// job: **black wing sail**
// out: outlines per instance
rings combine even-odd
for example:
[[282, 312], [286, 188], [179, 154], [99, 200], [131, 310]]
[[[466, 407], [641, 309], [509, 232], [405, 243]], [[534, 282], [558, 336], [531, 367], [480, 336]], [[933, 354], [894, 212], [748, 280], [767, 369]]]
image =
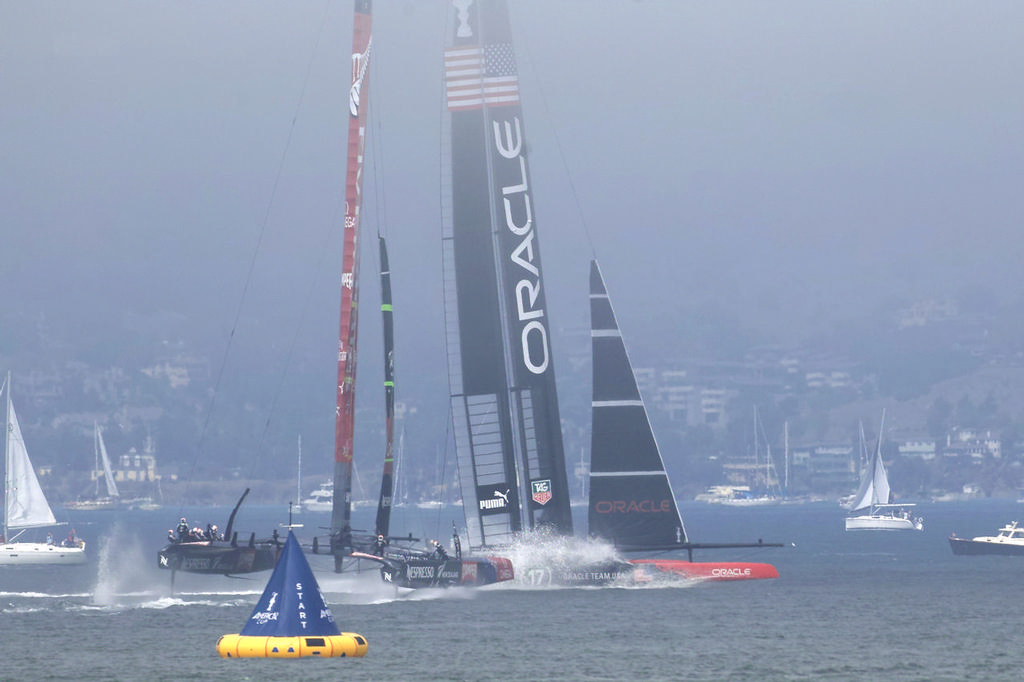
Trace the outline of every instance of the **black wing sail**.
[[680, 548], [688, 542], [675, 499], [598, 265], [592, 260], [590, 271], [590, 297], [593, 379], [591, 464], [588, 522], [590, 535], [609, 540], [622, 550], [647, 550]]
[[502, 0], [461, 0], [455, 4], [450, 46], [445, 53], [448, 149], [443, 150], [452, 176], [443, 204], [446, 324], [451, 402], [456, 449], [471, 546], [507, 544], [519, 531], [544, 526], [564, 534], [573, 533], [548, 319], [530, 185], [517, 76], [506, 6]]
[[380, 492], [375, 527], [377, 533], [385, 536], [389, 535], [390, 516], [392, 507], [394, 470], [394, 420], [395, 398], [394, 349], [394, 334], [393, 311], [390, 270], [386, 242], [383, 236], [379, 236], [379, 256], [382, 299], [381, 309], [383, 326], [386, 424], [385, 436], [386, 440]]

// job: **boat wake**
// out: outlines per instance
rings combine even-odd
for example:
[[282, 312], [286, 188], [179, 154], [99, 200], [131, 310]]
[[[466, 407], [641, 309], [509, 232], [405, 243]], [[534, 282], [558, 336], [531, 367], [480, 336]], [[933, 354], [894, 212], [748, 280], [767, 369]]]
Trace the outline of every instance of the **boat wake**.
[[563, 589], [567, 587], [590, 589], [615, 588], [643, 589], [673, 587], [690, 587], [701, 584], [702, 580], [691, 580], [668, 576], [638, 582], [628, 575], [603, 581], [597, 579], [591, 584], [583, 584], [576, 577], [603, 571], [609, 566], [622, 564], [627, 562], [608, 542], [597, 539], [584, 539], [552, 535], [541, 531], [524, 535], [501, 554], [512, 560], [515, 576], [513, 581], [500, 584], [505, 589]]
[[16, 598], [39, 599], [76, 599], [87, 598], [91, 595], [88, 593], [71, 593], [61, 594], [41, 592], [11, 591], [0, 591], [0, 598]]

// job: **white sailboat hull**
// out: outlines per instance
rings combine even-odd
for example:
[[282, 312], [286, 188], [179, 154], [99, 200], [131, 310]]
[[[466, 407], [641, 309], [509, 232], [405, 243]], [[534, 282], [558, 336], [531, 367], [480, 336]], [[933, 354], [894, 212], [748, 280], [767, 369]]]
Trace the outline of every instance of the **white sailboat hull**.
[[923, 522], [919, 519], [909, 519], [896, 516], [879, 514], [868, 514], [859, 516], [853, 516], [845, 518], [845, 527], [846, 531], [857, 530], [885, 530], [889, 531], [908, 530], [923, 530]]
[[65, 502], [63, 506], [66, 509], [77, 511], [95, 511], [112, 510], [118, 508], [120, 501], [116, 498], [108, 497], [86, 500], [82, 500]]
[[22, 542], [0, 544], [0, 566], [58, 566], [83, 564], [87, 562], [85, 551], [85, 543], [81, 541], [77, 547], [65, 547], [44, 543]]
[[744, 507], [755, 506], [762, 506], [779, 505], [781, 502], [781, 498], [770, 496], [765, 497], [749, 498], [736, 498], [721, 500], [718, 503], [730, 506]]

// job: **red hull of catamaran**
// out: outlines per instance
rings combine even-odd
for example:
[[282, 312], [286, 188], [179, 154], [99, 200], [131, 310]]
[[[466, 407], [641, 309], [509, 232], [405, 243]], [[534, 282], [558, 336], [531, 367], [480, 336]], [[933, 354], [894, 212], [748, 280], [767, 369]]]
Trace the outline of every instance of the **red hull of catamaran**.
[[763, 579], [773, 579], [779, 577], [777, 569], [770, 564], [745, 562], [693, 562], [682, 560], [658, 559], [638, 559], [629, 562], [638, 565], [649, 565], [665, 573], [672, 574], [695, 580], [722, 581], [729, 581]]

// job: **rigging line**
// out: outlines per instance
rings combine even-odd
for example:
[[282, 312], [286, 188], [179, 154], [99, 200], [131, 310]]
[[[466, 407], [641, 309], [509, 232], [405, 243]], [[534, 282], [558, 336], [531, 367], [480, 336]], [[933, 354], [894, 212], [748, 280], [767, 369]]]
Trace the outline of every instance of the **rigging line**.
[[[339, 218], [342, 214], [344, 207], [344, 197], [339, 194], [332, 217], [328, 222], [324, 233], [323, 242], [307, 295], [303, 303], [291, 342], [285, 357], [285, 362], [280, 375], [257, 446], [256, 456], [252, 460], [247, 480], [254, 481], [256, 468], [260, 465], [263, 451], [280, 396], [291, 365], [302, 329], [307, 320], [312, 301], [329, 255], [335, 252], [328, 248], [335, 226], [343, 223]], [[312, 56], [296, 112], [296, 119], [302, 102], [312, 65]], [[329, 2], [312, 54], [315, 55], [326, 20], [326, 13], [332, 4]]]
[[526, 54], [533, 80], [539, 93], [544, 115], [549, 125], [555, 144], [556, 149], [564, 170], [579, 220], [594, 259], [596, 259], [596, 251], [591, 233], [583, 212], [582, 205], [570, 171], [565, 152], [553, 122], [547, 96], [544, 89], [542, 80], [539, 76], [536, 65], [531, 53], [528, 40], [521, 40], [523, 50]]
[[[451, 402], [449, 399], [448, 404], [449, 408], [446, 420], [446, 424], [442, 459], [441, 464], [441, 477], [442, 487], [439, 496], [444, 495], [447, 491], [447, 464], [451, 431], [451, 427], [453, 420]], [[440, 527], [441, 521], [441, 508], [439, 505], [437, 516], [435, 520], [435, 535], [440, 537], [441, 533]], [[456, 459], [456, 467], [458, 466], [457, 457]], [[458, 482], [461, 490], [461, 481]], [[440, 500], [444, 503], [444, 497]]]
[[[217, 374], [206, 415], [196, 448], [196, 453], [186, 480], [185, 490], [186, 496], [189, 490], [200, 459], [203, 455], [203, 450], [221, 382], [226, 368], [227, 362], [251, 283], [256, 261], [267, 230], [270, 215], [283, 171], [284, 166], [294, 133], [298, 115], [305, 97], [313, 65], [326, 24], [332, 2], [328, 0], [307, 66], [295, 111], [292, 117], [285, 143], [277, 167], [270, 194], [258, 235], [257, 242], [250, 261], [239, 302]], [[263, 441], [262, 436], [257, 448], [257, 454], [261, 449]]]
[[315, 292], [329, 254], [334, 252], [328, 246], [334, 226], [338, 225], [344, 204], [343, 200], [339, 200], [335, 207], [334, 216], [328, 223], [328, 227], [325, 233], [323, 248], [320, 249], [320, 257], [317, 262], [309, 289], [301, 309], [292, 339], [285, 357], [285, 362], [278, 381], [257, 447], [257, 453], [251, 465], [247, 480], [252, 481], [255, 477], [255, 471], [260, 462], [271, 424], [288, 372], [291, 367], [300, 334], [309, 317], [308, 315]]

